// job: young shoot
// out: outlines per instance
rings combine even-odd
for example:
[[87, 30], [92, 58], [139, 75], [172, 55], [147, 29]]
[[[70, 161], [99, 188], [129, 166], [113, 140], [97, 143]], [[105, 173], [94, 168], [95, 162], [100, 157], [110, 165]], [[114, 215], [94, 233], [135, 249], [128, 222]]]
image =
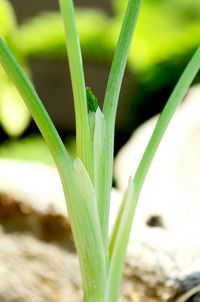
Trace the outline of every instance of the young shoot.
[[172, 117], [200, 68], [200, 46], [197, 50], [185, 69], [169, 99], [160, 117], [134, 177], [130, 179], [126, 190], [123, 196], [120, 209], [115, 222], [110, 239], [108, 232], [110, 200], [112, 185], [114, 136], [116, 112], [122, 81], [130, 47], [140, 7], [141, 0], [129, 0], [123, 22], [112, 64], [109, 77], [102, 112], [99, 106], [98, 101], [90, 88], [86, 88], [82, 60], [81, 50], [77, 32], [73, 0], [59, 0], [60, 7], [65, 29], [67, 50], [71, 76], [76, 118], [76, 132], [77, 158], [72, 161], [31, 82], [19, 64], [2, 38], [0, 38], [0, 62], [20, 93], [50, 150], [60, 175], [64, 192], [74, 240], [79, 260], [82, 280], [84, 302], [118, 302], [119, 293], [125, 257], [132, 223], [139, 196], [148, 170], [161, 140]]

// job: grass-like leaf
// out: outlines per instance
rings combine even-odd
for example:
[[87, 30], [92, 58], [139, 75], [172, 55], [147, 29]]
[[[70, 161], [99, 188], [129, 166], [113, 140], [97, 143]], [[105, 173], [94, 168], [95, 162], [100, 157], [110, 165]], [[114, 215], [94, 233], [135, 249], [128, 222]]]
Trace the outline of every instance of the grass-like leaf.
[[125, 194], [125, 197], [121, 208], [119, 212], [119, 216], [117, 218], [115, 228], [113, 232], [113, 241], [111, 238], [112, 252], [109, 268], [108, 274], [106, 294], [106, 302], [117, 302], [118, 300], [122, 274], [124, 265], [124, 260], [126, 252], [129, 236], [130, 231], [132, 223], [132, 216], [130, 215], [130, 211], [132, 212], [135, 208], [135, 204], [131, 201], [134, 193], [134, 189], [132, 181], [130, 180], [128, 188]]
[[191, 84], [198, 72], [200, 68], [200, 46], [194, 54], [184, 71], [167, 102], [162, 113], [161, 114], [156, 126], [149, 143], [145, 151], [141, 161], [135, 175], [134, 180], [135, 187], [140, 191], [150, 165], [161, 140], [177, 108], [183, 99]]
[[[107, 269], [103, 243], [101, 229], [100, 225], [95, 193], [91, 180], [82, 162], [79, 158], [76, 158], [74, 162], [74, 167], [77, 179], [76, 191], [79, 186], [80, 196], [76, 196], [76, 201], [72, 199], [80, 209], [72, 208], [71, 215], [70, 215], [75, 223], [75, 228], [74, 232], [76, 235], [79, 228], [78, 240], [76, 242], [77, 249], [80, 254], [79, 255], [85, 297], [85, 301], [90, 302], [96, 301], [99, 302], [103, 301], [105, 288]], [[79, 211], [79, 214], [76, 212]], [[74, 207], [73, 203], [72, 207]]]
[[[150, 165], [158, 148], [160, 142], [175, 112], [200, 68], [200, 47], [199, 47], [192, 58], [182, 75], [170, 97], [162, 113], [161, 114], [154, 131], [137, 170], [134, 178], [133, 179], [134, 191], [130, 186], [130, 182], [127, 191], [127, 196], [125, 200], [122, 200], [122, 204], [115, 222], [110, 243], [110, 261], [109, 276], [108, 295], [109, 299], [106, 301], [117, 301], [116, 299], [118, 290], [113, 284], [119, 286], [121, 278], [127, 244], [135, 211], [141, 190]], [[112, 300], [112, 296], [116, 298]]]
[[66, 200], [75, 243], [80, 263], [85, 298], [87, 302], [102, 301], [104, 294], [106, 271], [106, 264], [103, 243], [101, 237], [101, 231], [98, 222], [95, 218], [95, 208], [91, 207], [91, 201], [87, 199], [91, 196], [89, 188], [87, 186], [87, 194], [83, 194], [81, 188], [81, 184], [88, 181], [77, 183], [82, 180], [74, 173], [74, 168], [66, 149], [59, 136], [53, 124], [40, 99], [34, 89], [33, 86], [2, 39], [0, 39], [0, 62], [20, 93], [24, 100], [37, 125], [41, 132], [50, 150], [58, 169], [61, 179]]
[[65, 147], [60, 138], [55, 127], [43, 105], [32, 84], [18, 63], [5, 43], [1, 37], [0, 39], [0, 62], [3, 67], [15, 85], [32, 115], [49, 148], [56, 163], [59, 168], [63, 165], [65, 166], [69, 173], [69, 179], [71, 175], [73, 167], [68, 154], [66, 151]]
[[88, 115], [86, 93], [83, 65], [81, 52], [79, 39], [76, 26], [75, 15], [74, 8], [72, 0], [59, 0], [61, 11], [63, 18], [65, 28], [67, 51], [73, 90], [75, 110], [76, 124], [76, 136], [77, 150], [77, 154], [81, 159], [86, 167], [88, 172], [92, 176], [93, 165], [91, 161], [91, 150], [89, 128]]
[[104, 120], [104, 116], [100, 109], [101, 108], [98, 108], [95, 115], [95, 119], [94, 140], [94, 165], [95, 185], [95, 189], [97, 201], [100, 220], [102, 229], [104, 228], [103, 223], [102, 225], [104, 210], [104, 202], [102, 202], [104, 196], [102, 195], [103, 189], [102, 191], [104, 175], [102, 170], [101, 167], [101, 162], [104, 155], [105, 150], [104, 149], [105, 126]]
[[102, 181], [102, 194], [101, 192], [102, 200], [102, 207], [103, 211], [101, 220], [101, 224], [103, 227], [103, 237], [106, 245], [108, 238], [108, 222], [109, 216], [110, 196], [112, 184], [113, 164], [114, 141], [115, 121], [117, 107], [120, 90], [125, 68], [132, 39], [139, 11], [141, 0], [129, 0], [118, 42], [114, 56], [109, 76], [104, 102], [103, 112], [105, 120], [104, 154], [99, 167], [102, 171], [102, 175], [104, 174]]

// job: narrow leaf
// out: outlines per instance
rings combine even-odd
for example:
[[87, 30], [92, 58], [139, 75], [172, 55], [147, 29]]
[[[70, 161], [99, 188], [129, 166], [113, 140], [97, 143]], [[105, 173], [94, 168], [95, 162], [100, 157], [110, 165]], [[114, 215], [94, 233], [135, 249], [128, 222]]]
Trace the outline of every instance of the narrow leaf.
[[75, 242], [78, 252], [82, 276], [85, 299], [85, 301], [103, 301], [106, 279], [106, 261], [101, 231], [100, 226], [95, 193], [91, 180], [82, 162], [79, 158], [76, 158], [74, 162], [74, 167], [77, 181], [77, 185], [72, 194], [75, 194], [72, 199], [73, 202], [70, 204], [71, 220], [73, 231], [75, 235]]
[[77, 179], [77, 184], [79, 187], [80, 191], [83, 196], [85, 201], [87, 202], [88, 210], [92, 215], [98, 226], [99, 224], [99, 220], [97, 208], [96, 197], [94, 188], [90, 178], [87, 171], [84, 166], [81, 160], [77, 157], [74, 161], [74, 169]]
[[116, 219], [112, 229], [112, 232], [110, 237], [109, 248], [109, 260], [111, 261], [112, 256], [116, 241], [117, 236], [119, 231], [120, 225], [122, 218], [122, 216], [124, 212], [125, 206], [127, 199], [127, 190], [126, 190], [123, 195], [119, 210], [118, 211]]
[[100, 109], [98, 108], [95, 115], [95, 119], [94, 140], [94, 165], [95, 185], [95, 190], [97, 198], [97, 201], [100, 219], [101, 226], [103, 229], [103, 222], [102, 220], [103, 210], [105, 207], [104, 201], [106, 201], [102, 199], [102, 182], [104, 175], [102, 169], [101, 162], [102, 156], [103, 158], [104, 146], [103, 144], [104, 140], [104, 117]]
[[123, 22], [112, 64], [109, 76], [104, 102], [103, 110], [105, 121], [104, 153], [104, 155], [100, 162], [100, 166], [104, 175], [102, 179], [102, 190], [101, 194], [104, 205], [102, 216], [102, 224], [104, 227], [104, 238], [108, 237], [108, 223], [109, 215], [110, 197], [112, 185], [113, 167], [114, 145], [114, 134], [116, 113], [121, 85], [131, 43], [137, 19], [140, 7], [141, 0], [129, 0]]
[[4, 42], [2, 38], [0, 38], [0, 63], [3, 67], [8, 75], [15, 85], [19, 93], [23, 99], [29, 111], [33, 117], [45, 140], [56, 163], [59, 170], [65, 168], [68, 172], [68, 180], [70, 180], [70, 177], [73, 172], [73, 168], [68, 154], [54, 126], [52, 121], [49, 116], [34, 88], [31, 82], [26, 75], [16, 60], [6, 44]]
[[71, 76], [73, 93], [74, 97], [75, 112], [76, 124], [76, 135], [77, 151], [77, 155], [80, 157], [90, 174], [92, 174], [91, 151], [89, 129], [88, 116], [86, 94], [85, 86], [85, 82], [82, 58], [80, 44], [76, 26], [74, 7], [72, 0], [59, 0], [60, 6], [61, 11], [64, 23], [66, 38], [67, 51]]
[[191, 84], [198, 72], [200, 68], [200, 46], [196, 51], [188, 64], [182, 74], [170, 97], [167, 102], [162, 112], [152, 135], [148, 145], [146, 149], [139, 165], [134, 178], [134, 183], [136, 187], [140, 190], [142, 186], [150, 165], [152, 161], [162, 138], [177, 108], [183, 99]]
[[112, 124], [115, 122], [116, 111], [123, 77], [127, 61], [129, 51], [137, 20], [141, 3], [141, 0], [129, 0], [126, 11], [121, 30], [118, 42], [114, 56], [109, 76], [104, 103], [103, 111], [106, 119], [109, 119]]
[[133, 202], [133, 198], [134, 190], [132, 181], [130, 181], [125, 197], [124, 201], [122, 201], [122, 206], [117, 219], [113, 234], [113, 239], [111, 239], [112, 245], [112, 253], [110, 261], [108, 276], [107, 284], [106, 297], [106, 302], [117, 302], [119, 294], [122, 275], [124, 264], [124, 260], [126, 253], [127, 246], [130, 232], [132, 224], [132, 213], [135, 209], [136, 204]]
[[[200, 68], [200, 47], [199, 47], [190, 61], [177, 84], [170, 97], [162, 113], [161, 114], [154, 131], [137, 170], [134, 178], [132, 184], [134, 184], [134, 192], [129, 182], [127, 194], [127, 199], [124, 205], [122, 203], [121, 209], [116, 220], [113, 236], [111, 239], [111, 255], [108, 286], [107, 293], [107, 298], [106, 302], [117, 302], [118, 288], [122, 274], [122, 270], [125, 257], [125, 251], [127, 247], [129, 235], [131, 230], [131, 226], [138, 200], [147, 172], [154, 157], [160, 142], [167, 128], [167, 127], [177, 108], [187, 91], [189, 87]], [[124, 238], [119, 237], [123, 230]], [[112, 285], [117, 283], [117, 289]], [[116, 268], [117, 264], [120, 268]]]

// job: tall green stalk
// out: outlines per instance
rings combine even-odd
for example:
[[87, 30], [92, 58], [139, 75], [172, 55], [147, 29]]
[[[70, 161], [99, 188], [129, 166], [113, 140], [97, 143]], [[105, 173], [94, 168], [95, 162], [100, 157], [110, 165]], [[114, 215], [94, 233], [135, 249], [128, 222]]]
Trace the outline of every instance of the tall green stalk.
[[84, 73], [80, 44], [76, 26], [75, 14], [72, 0], [59, 0], [61, 12], [63, 17], [64, 24], [66, 36], [66, 42], [68, 58], [74, 98], [75, 111], [76, 125], [76, 134], [77, 156], [79, 156], [83, 162], [86, 168], [92, 179], [93, 179], [93, 166], [91, 153], [92, 153], [90, 141], [89, 121], [88, 120], [87, 104]]
[[118, 102], [121, 86], [131, 43], [139, 12], [141, 3], [141, 0], [129, 0], [123, 22], [111, 68], [108, 81], [104, 102], [103, 110], [105, 122], [104, 152], [104, 156], [102, 156], [101, 163], [98, 169], [101, 169], [104, 176], [102, 179], [102, 189], [100, 198], [101, 198], [100, 220], [103, 230], [103, 237], [106, 243], [107, 242], [108, 226], [109, 215], [110, 197], [112, 183], [113, 167], [114, 145], [115, 121]]

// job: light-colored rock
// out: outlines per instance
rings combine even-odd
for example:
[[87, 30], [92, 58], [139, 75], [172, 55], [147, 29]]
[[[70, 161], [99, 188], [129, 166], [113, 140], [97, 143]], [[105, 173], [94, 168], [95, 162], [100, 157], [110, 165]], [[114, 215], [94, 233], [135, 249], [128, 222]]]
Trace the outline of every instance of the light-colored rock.
[[54, 210], [55, 214], [66, 216], [67, 214], [65, 201], [58, 173], [55, 168], [52, 167], [45, 164], [34, 162], [0, 159], [0, 192], [9, 193], [9, 196], [19, 200], [23, 203], [24, 202], [27, 206], [31, 206], [35, 210], [41, 213], [46, 213]]
[[27, 234], [11, 233], [7, 234], [1, 231], [0, 236], [0, 302], [7, 302], [70, 302], [74, 301], [81, 302], [81, 297], [80, 278], [78, 260], [75, 254], [70, 253], [67, 249], [63, 249], [52, 244], [45, 243]]
[[70, 249], [74, 249], [70, 224], [67, 215], [66, 205], [59, 177], [55, 168], [39, 163], [35, 163], [23, 161], [9, 160], [2, 160], [0, 162], [0, 224], [2, 224], [7, 232], [14, 232], [19, 231], [28, 232], [35, 236], [35, 237], [48, 242], [55, 242]]
[[[199, 224], [199, 212], [196, 210], [199, 209], [200, 191], [200, 162], [199, 158], [200, 150], [200, 85], [190, 90], [185, 100], [178, 110], [169, 126], [156, 154], [145, 181], [140, 198], [136, 219], [142, 223], [146, 222], [141, 217], [139, 213], [146, 219], [152, 214], [157, 216], [164, 212], [166, 217], [163, 217], [165, 227], [173, 231], [177, 228], [183, 228], [183, 222], [188, 221]], [[134, 174], [157, 121], [158, 117], [156, 116], [140, 127], [136, 131], [125, 146], [121, 150], [117, 156], [115, 162], [115, 176], [117, 187], [121, 190], [126, 189], [128, 178]], [[172, 215], [172, 211], [178, 215]]]

